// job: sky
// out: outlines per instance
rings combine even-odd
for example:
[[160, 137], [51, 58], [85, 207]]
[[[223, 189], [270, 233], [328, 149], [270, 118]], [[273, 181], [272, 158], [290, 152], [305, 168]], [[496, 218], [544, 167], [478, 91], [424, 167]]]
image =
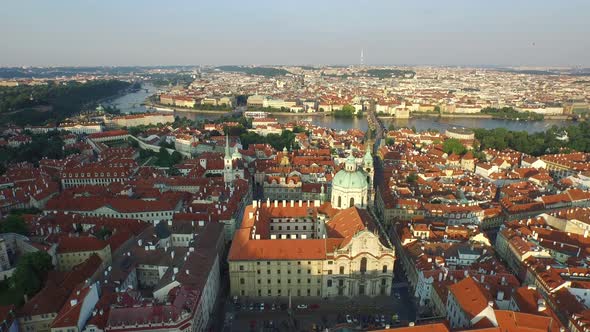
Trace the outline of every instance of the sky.
[[359, 64], [361, 50], [364, 50], [364, 62], [369, 65], [550, 66], [590, 66], [590, 0], [430, 0], [414, 1], [382, 0], [364, 1], [301, 0], [283, 1], [175, 0], [163, 1], [141, 0], [3, 0], [0, 9], [0, 66], [179, 65], [206, 65], [239, 64], [256, 65], [325, 64]]

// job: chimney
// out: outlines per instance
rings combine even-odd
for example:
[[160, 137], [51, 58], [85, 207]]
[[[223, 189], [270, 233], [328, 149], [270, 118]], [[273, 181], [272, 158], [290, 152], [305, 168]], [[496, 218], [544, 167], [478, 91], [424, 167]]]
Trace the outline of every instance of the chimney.
[[539, 299], [537, 302], [537, 308], [539, 312], [546, 310], [546, 304], [544, 299]]

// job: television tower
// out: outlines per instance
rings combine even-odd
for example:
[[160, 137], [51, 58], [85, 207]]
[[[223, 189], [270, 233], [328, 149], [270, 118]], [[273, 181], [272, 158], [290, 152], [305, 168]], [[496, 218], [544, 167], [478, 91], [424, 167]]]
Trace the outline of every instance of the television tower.
[[363, 66], [364, 64], [364, 49], [361, 49], [360, 58], [360, 65]]

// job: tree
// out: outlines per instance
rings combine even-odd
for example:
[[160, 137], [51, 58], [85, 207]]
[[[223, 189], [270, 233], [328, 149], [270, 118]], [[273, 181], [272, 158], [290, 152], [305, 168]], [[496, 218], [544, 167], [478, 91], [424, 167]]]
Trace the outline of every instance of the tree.
[[0, 233], [15, 233], [23, 235], [28, 235], [28, 229], [26, 225], [22, 216], [12, 215], [11, 213], [5, 220], [0, 223]]
[[448, 154], [452, 154], [451, 153], [455, 154], [460, 155], [464, 154], [467, 150], [463, 144], [457, 139], [451, 138], [452, 139], [447, 139], [443, 144], [443, 151]]
[[52, 260], [50, 255], [43, 251], [38, 251], [36, 252], [26, 253], [19, 260], [12, 279], [16, 287], [22, 289], [26, 295], [34, 295], [41, 289], [42, 283], [47, 274], [47, 272], [53, 269]]
[[409, 183], [415, 183], [417, 181], [418, 177], [416, 173], [413, 172], [409, 174], [406, 178], [406, 182]]
[[112, 235], [112, 231], [109, 229], [105, 227], [103, 227], [97, 232], [96, 237], [102, 240], [106, 240], [107, 239]]

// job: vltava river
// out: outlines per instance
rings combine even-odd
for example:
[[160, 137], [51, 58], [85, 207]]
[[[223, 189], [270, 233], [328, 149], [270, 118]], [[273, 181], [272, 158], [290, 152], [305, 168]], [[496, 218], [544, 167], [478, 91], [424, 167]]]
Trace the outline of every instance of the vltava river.
[[[561, 120], [527, 121], [519, 121], [488, 119], [462, 118], [445, 118], [423, 117], [424, 118], [401, 119], [384, 119], [385, 125], [388, 126], [392, 123], [396, 128], [403, 127], [413, 127], [420, 131], [431, 129], [442, 131], [450, 127], [485, 128], [485, 129], [504, 128], [509, 130], [533, 132], [545, 131], [550, 127], [554, 125], [561, 126], [571, 124], [571, 121]], [[336, 118], [329, 116], [306, 116], [282, 115], [276, 114], [275, 117], [281, 122], [286, 122], [304, 120], [309, 120], [314, 124], [324, 127], [328, 127], [340, 130], [345, 130], [351, 128], [357, 128], [365, 131], [369, 127], [365, 118], [354, 118], [350, 119], [346, 118]], [[146, 98], [158, 91], [156, 87], [146, 82], [138, 92], [130, 93], [113, 100], [108, 104], [117, 106], [124, 113], [130, 113], [145, 112], [146, 108], [140, 105]], [[186, 117], [193, 120], [216, 119], [221, 114], [206, 114], [182, 112], [174, 112], [176, 116]]]

